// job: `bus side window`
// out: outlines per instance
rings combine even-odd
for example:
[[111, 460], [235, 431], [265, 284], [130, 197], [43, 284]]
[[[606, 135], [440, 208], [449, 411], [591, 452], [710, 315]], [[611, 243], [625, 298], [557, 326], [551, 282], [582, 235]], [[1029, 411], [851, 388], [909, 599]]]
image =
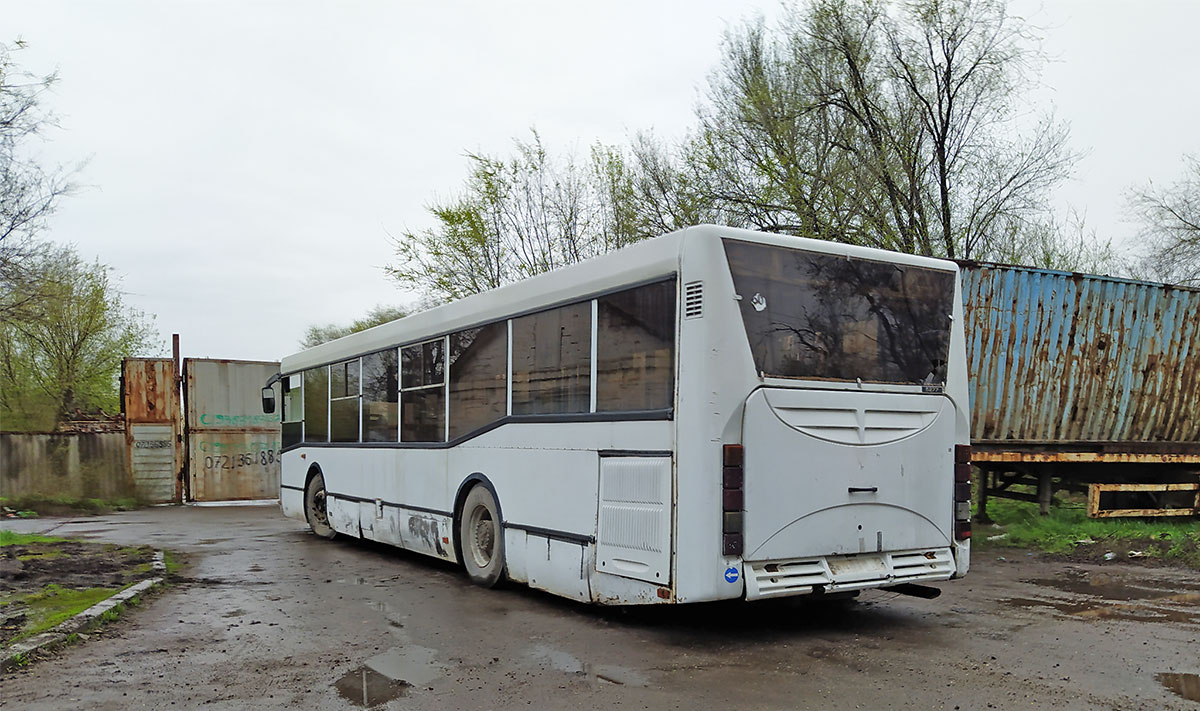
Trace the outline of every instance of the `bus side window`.
[[506, 412], [507, 322], [496, 323], [451, 334], [449, 357], [449, 437], [453, 439], [469, 433], [504, 417]]
[[587, 413], [590, 409], [590, 391], [591, 303], [584, 302], [569, 305], [513, 319], [512, 376], [512, 411], [513, 415]]
[[358, 358], [330, 366], [331, 377], [330, 386], [330, 430], [330, 439], [334, 442], [357, 442], [359, 438], [359, 389], [360, 363]]
[[362, 423], [363, 441], [368, 442], [397, 442], [399, 429], [398, 404], [398, 369], [397, 350], [393, 349], [367, 355], [362, 358]]
[[303, 426], [302, 374], [296, 373], [281, 379], [282, 406], [281, 419], [281, 431], [282, 447], [287, 448], [302, 442]]
[[673, 405], [673, 387], [676, 284], [673, 280], [648, 285], [598, 298], [597, 353], [597, 412], [667, 409]]
[[441, 338], [401, 349], [401, 442], [442, 442], [445, 436], [444, 339]]
[[328, 442], [328, 366], [321, 366], [304, 372], [303, 398], [304, 402], [303, 410], [305, 414], [304, 427], [304, 441], [309, 442]]

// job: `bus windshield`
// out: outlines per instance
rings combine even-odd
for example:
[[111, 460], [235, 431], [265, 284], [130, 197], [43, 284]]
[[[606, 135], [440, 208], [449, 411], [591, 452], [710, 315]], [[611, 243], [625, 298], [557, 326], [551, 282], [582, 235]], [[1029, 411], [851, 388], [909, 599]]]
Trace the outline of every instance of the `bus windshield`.
[[954, 287], [954, 272], [824, 254], [726, 239], [724, 246], [757, 371], [764, 376], [909, 384], [944, 385], [946, 377]]

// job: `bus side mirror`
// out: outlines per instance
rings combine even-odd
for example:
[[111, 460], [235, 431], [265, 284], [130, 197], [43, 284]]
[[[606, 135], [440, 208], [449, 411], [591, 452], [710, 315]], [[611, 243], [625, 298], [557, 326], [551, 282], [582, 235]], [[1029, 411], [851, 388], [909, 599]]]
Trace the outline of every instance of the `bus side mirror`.
[[263, 413], [270, 414], [275, 412], [275, 396], [273, 387], [269, 386], [262, 388], [261, 394], [262, 406]]

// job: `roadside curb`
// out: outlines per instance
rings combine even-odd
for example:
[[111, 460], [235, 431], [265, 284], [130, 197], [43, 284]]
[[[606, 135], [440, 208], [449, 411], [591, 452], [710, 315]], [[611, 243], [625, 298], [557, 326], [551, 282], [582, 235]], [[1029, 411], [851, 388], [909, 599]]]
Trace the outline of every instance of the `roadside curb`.
[[20, 665], [23, 659], [34, 653], [50, 647], [64, 643], [70, 635], [88, 627], [108, 611], [124, 605], [128, 600], [150, 590], [163, 582], [166, 569], [163, 551], [155, 551], [151, 567], [159, 576], [146, 579], [120, 591], [108, 598], [63, 621], [52, 629], [7, 647], [0, 659], [0, 671], [8, 671]]

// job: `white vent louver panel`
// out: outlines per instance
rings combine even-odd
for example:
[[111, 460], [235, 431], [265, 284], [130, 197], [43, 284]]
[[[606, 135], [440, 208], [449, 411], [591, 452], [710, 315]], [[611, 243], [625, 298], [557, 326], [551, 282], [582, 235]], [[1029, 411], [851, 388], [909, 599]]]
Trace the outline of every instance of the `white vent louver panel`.
[[846, 591], [888, 586], [910, 581], [937, 581], [949, 579], [955, 571], [953, 555], [948, 548], [928, 550], [844, 556], [833, 556], [773, 562], [746, 562], [747, 600], [814, 593], [814, 586], [820, 586], [826, 592]]
[[667, 457], [601, 457], [600, 462], [600, 492], [596, 566], [598, 571], [663, 584], [669, 583], [671, 519], [671, 459]]
[[[781, 421], [799, 431], [824, 440], [847, 444], [870, 445], [892, 442], [915, 434], [931, 426], [945, 406], [943, 399], [920, 395], [890, 395], [884, 403], [873, 393], [844, 393], [832, 395], [823, 391], [772, 391], [766, 395], [769, 404]], [[883, 409], [882, 404], [891, 404]], [[838, 397], [837, 405], [832, 401]]]
[[703, 286], [702, 282], [697, 281], [695, 282], [690, 282], [684, 285], [685, 318], [690, 319], [703, 317]]

